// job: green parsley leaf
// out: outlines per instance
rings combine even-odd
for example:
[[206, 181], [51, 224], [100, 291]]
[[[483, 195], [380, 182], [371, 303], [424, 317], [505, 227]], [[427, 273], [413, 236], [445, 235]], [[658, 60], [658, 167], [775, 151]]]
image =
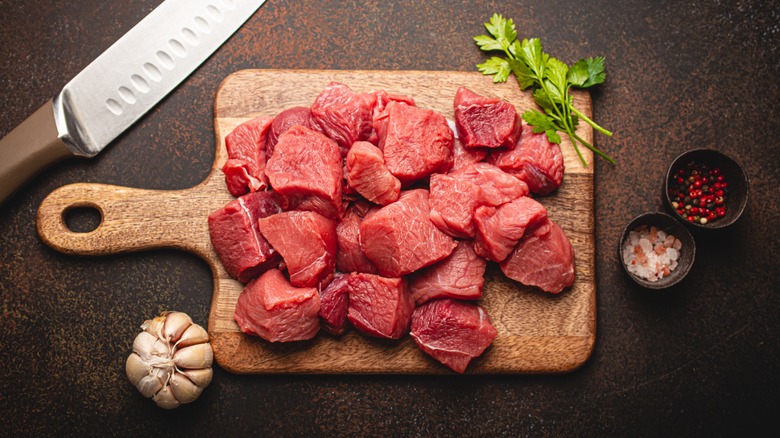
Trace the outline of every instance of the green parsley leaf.
[[589, 77], [589, 73], [587, 63], [583, 58], [576, 63], [570, 67], [567, 76], [568, 81], [574, 86], [582, 88], [587, 81]]
[[475, 41], [480, 48], [485, 51], [499, 50], [503, 50], [501, 44], [495, 39], [485, 35], [481, 35], [474, 38]]
[[554, 114], [555, 109], [555, 105], [549, 94], [544, 89], [538, 88], [533, 91], [532, 94], [536, 103], [548, 114]]
[[530, 69], [534, 71], [538, 75], [543, 77], [544, 71], [544, 66], [546, 62], [545, 55], [543, 52], [541, 42], [538, 38], [533, 38], [531, 39], [524, 39], [521, 45], [521, 54], [520, 59], [528, 65]]
[[507, 20], [501, 14], [494, 14], [490, 19], [488, 23], [484, 24], [489, 33], [494, 36], [497, 41], [502, 46], [501, 50], [505, 50], [509, 48], [510, 44], [516, 39], [516, 31], [514, 23], [511, 19]]
[[587, 88], [604, 82], [606, 78], [605, 69], [604, 62], [605, 64], [605, 57], [597, 57], [595, 58], [588, 58], [585, 62], [587, 66], [588, 74], [588, 79], [582, 86], [582, 88]]
[[506, 82], [510, 74], [514, 75], [521, 90], [531, 89], [534, 100], [545, 113], [534, 110], [527, 111], [521, 116], [532, 128], [535, 133], [545, 133], [551, 142], [561, 144], [561, 138], [558, 131], [565, 132], [571, 140], [573, 146], [584, 165], [588, 166], [578, 148], [578, 143], [590, 149], [614, 165], [614, 160], [578, 136], [575, 131], [579, 121], [583, 120], [599, 132], [611, 136], [611, 132], [598, 125], [576, 109], [572, 104], [573, 100], [569, 92], [571, 87], [586, 88], [603, 83], [605, 79], [604, 57], [581, 59], [570, 67], [565, 63], [544, 52], [540, 40], [536, 38], [517, 40], [517, 32], [514, 22], [496, 13], [484, 25], [491, 36], [482, 35], [474, 38], [475, 43], [485, 52], [499, 51], [503, 53], [504, 58], [494, 56], [476, 67], [485, 75], [493, 75], [493, 82]]
[[493, 83], [506, 82], [512, 70], [508, 60], [496, 57], [492, 57], [482, 64], [477, 65], [479, 71], [486, 75], [495, 75], [493, 79]]
[[519, 84], [521, 90], [524, 90], [534, 85], [536, 81], [534, 74], [525, 63], [517, 60], [509, 60], [510, 65], [512, 72], [515, 76]]

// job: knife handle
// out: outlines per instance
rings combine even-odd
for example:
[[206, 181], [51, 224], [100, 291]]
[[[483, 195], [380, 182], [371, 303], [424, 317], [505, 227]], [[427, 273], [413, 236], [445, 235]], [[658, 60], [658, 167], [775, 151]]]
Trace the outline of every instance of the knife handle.
[[59, 138], [54, 116], [52, 100], [49, 100], [7, 135], [0, 140], [0, 204], [24, 184], [47, 167], [62, 159], [74, 155]]

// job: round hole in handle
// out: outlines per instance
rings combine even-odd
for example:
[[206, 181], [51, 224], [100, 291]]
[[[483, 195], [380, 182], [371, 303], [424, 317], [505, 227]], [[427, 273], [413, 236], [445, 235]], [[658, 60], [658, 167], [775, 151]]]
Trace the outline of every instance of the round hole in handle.
[[94, 231], [101, 225], [103, 218], [102, 212], [98, 206], [90, 204], [88, 204], [70, 206], [63, 211], [63, 222], [66, 228], [71, 231], [77, 233], [88, 233]]

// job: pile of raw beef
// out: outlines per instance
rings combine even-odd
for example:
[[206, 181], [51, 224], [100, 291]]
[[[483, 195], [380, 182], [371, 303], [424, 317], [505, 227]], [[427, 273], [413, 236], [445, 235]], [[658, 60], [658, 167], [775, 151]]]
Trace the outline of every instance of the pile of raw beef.
[[208, 216], [212, 244], [230, 276], [246, 284], [233, 315], [241, 330], [274, 343], [312, 339], [321, 328], [338, 337], [350, 325], [364, 335], [396, 340], [409, 333], [424, 352], [460, 373], [491, 344], [497, 333], [486, 312], [475, 301], [481, 298], [487, 261], [496, 262], [507, 277], [555, 294], [572, 285], [575, 275], [572, 246], [560, 227], [549, 219], [545, 207], [529, 196], [549, 194], [562, 183], [563, 159], [559, 147], [523, 124], [514, 107], [505, 101], [484, 97], [464, 88], [458, 89], [454, 101], [455, 122], [452, 128], [442, 114], [416, 106], [412, 98], [379, 91], [357, 94], [344, 84], [330, 83], [309, 107], [292, 107], [272, 117], [259, 117], [241, 124], [225, 138], [229, 158], [223, 168], [228, 189], [237, 198]]

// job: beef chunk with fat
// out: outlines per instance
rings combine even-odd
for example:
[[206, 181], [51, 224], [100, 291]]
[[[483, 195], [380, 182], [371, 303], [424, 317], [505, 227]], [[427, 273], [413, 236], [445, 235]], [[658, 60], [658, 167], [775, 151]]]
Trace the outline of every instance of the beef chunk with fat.
[[280, 261], [279, 253], [272, 247], [262, 235], [258, 227], [258, 219], [279, 213], [281, 209], [272, 192], [263, 191], [247, 194], [230, 202], [223, 207], [211, 213], [208, 218], [209, 231], [211, 243], [228, 274], [233, 278], [245, 283], [271, 267], [277, 267]]

